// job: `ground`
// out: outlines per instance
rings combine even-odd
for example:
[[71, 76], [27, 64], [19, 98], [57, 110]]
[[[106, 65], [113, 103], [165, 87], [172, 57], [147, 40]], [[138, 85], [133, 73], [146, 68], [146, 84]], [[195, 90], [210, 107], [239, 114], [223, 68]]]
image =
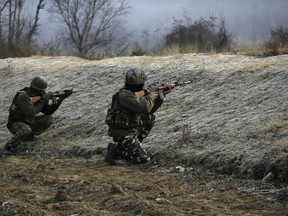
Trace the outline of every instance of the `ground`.
[[219, 176], [204, 174], [196, 169], [180, 172], [171, 167], [165, 171], [156, 166], [109, 166], [101, 160], [95, 162], [71, 159], [53, 159], [40, 157], [22, 156], [9, 156], [0, 159], [1, 181], [1, 190], [0, 201], [2, 205], [0, 209], [0, 215], [164, 215], [266, 215], [286, 215], [288, 208], [287, 201], [270, 201], [240, 189], [238, 185], [228, 176]]
[[[188, 55], [122, 57], [93, 61], [72, 57], [49, 57], [11, 58], [0, 60], [0, 99], [0, 145], [3, 146], [11, 136], [6, 127], [9, 107], [16, 91], [28, 85], [33, 77], [40, 75], [49, 81], [49, 91], [73, 88], [76, 92], [66, 99], [55, 113], [53, 125], [35, 141], [23, 143], [19, 154], [0, 157], [0, 215], [126, 215], [263, 215], [288, 216], [288, 96], [287, 92], [288, 74], [288, 55], [284, 55], [264, 58], [252, 56], [224, 54], [186, 54]], [[153, 160], [150, 164], [138, 166], [124, 163], [114, 166], [107, 165], [104, 161], [107, 145], [111, 140], [107, 133], [108, 128], [104, 120], [113, 94], [122, 87], [125, 73], [130, 66], [138, 66], [144, 68], [148, 76], [148, 84], [155, 85], [174, 80], [181, 82], [190, 81], [188, 84], [176, 87], [167, 97], [162, 107], [157, 111], [155, 126], [142, 144]], [[269, 172], [273, 172], [273, 178], [267, 181], [261, 181]]]

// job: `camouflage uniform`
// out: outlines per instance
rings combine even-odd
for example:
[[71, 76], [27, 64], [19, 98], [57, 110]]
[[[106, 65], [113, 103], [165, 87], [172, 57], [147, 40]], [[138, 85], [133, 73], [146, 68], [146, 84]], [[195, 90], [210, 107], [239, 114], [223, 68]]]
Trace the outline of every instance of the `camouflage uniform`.
[[[17, 92], [10, 107], [8, 120], [7, 127], [9, 131], [13, 134], [12, 138], [8, 141], [4, 148], [4, 151], [15, 152], [17, 147], [24, 141], [34, 139], [34, 135], [38, 135], [45, 131], [52, 123], [52, 119], [51, 115], [57, 110], [61, 103], [59, 100], [58, 103], [49, 105], [50, 104], [43, 104], [42, 100], [38, 101], [34, 106], [31, 101], [31, 97], [37, 96], [45, 94], [45, 91], [41, 91], [34, 89], [30, 87], [27, 87]], [[38, 115], [41, 111], [42, 115]]]
[[[155, 121], [155, 117], [153, 113], [162, 105], [163, 101], [163, 95], [159, 94], [155, 100], [148, 96], [144, 96], [140, 98], [136, 96], [135, 92], [131, 91], [131, 90], [124, 87], [118, 92], [113, 96], [111, 107], [107, 113], [106, 122], [109, 127], [108, 135], [111, 136], [116, 144], [114, 156], [115, 158], [119, 156], [134, 164], [146, 163], [150, 161], [150, 158], [147, 152], [141, 147], [141, 143], [147, 136], [150, 132], [153, 126]], [[110, 143], [110, 147], [108, 144], [108, 150], [112, 147]], [[109, 164], [113, 164], [113, 162]]]

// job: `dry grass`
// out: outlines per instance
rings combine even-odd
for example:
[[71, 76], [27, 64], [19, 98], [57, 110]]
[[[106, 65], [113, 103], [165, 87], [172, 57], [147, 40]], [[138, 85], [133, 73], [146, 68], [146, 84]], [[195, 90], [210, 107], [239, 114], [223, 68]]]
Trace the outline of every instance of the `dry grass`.
[[275, 121], [270, 121], [269, 123], [269, 127], [267, 132], [270, 132], [275, 134], [276, 133], [280, 131], [280, 130], [287, 133], [288, 135], [288, 123], [287, 121], [279, 120], [277, 121], [273, 120]]
[[[288, 52], [288, 46], [281, 47], [277, 47], [272, 50], [271, 48], [268, 48], [264, 41], [263, 43], [251, 44], [239, 44], [241, 45], [232, 44], [230, 48], [226, 52], [222, 52], [223, 54], [227, 53], [231, 53], [239, 55], [261, 56], [269, 56], [287, 54]], [[192, 53], [203, 53], [196, 44], [190, 44], [184, 47], [182, 47], [178, 44], [173, 44], [171, 45], [166, 47], [162, 47], [154, 50], [150, 53], [149, 54], [157, 56], [167, 56], [183, 54]], [[217, 53], [213, 50], [209, 50], [211, 51], [205, 51], [206, 54], [213, 54]]]
[[257, 54], [264, 53], [266, 49], [263, 44], [257, 44], [251, 45], [245, 44], [237, 45], [235, 43], [231, 49], [233, 50], [233, 53], [238, 54], [255, 54], [253, 55]]
[[[190, 53], [203, 53], [196, 44], [190, 44], [186, 46], [182, 46], [182, 47], [178, 44], [173, 44], [171, 45], [166, 47], [162, 47], [158, 49], [155, 49], [152, 53], [152, 55], [161, 56], [167, 56], [183, 54]], [[210, 52], [204, 52], [207, 53], [215, 53], [212, 51]]]
[[284, 46], [280, 46], [268, 47], [266, 43], [264, 41], [263, 43], [253, 44], [249, 44], [235, 45], [235, 43], [231, 49], [231, 51], [232, 49], [234, 54], [250, 55], [253, 56], [269, 56], [287, 54], [288, 52], [288, 45]]

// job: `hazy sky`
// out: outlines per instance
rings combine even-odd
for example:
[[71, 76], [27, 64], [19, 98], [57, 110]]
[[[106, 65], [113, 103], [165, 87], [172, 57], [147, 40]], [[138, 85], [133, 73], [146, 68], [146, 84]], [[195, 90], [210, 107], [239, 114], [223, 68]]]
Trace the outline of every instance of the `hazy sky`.
[[173, 16], [177, 19], [183, 19], [183, 14], [187, 14], [192, 20], [196, 20], [202, 17], [207, 18], [213, 15], [217, 17], [222, 16], [226, 23], [228, 31], [233, 35], [239, 38], [253, 40], [269, 37], [271, 27], [280, 25], [283, 26], [288, 27], [288, 0], [156, 0], [130, 0], [131, 9], [129, 14], [127, 17], [129, 21], [129, 28], [140, 31], [143, 29], [156, 28], [162, 24], [164, 27], [168, 27], [173, 21]]
[[[128, 13], [125, 18], [127, 31], [132, 32], [136, 38], [142, 35], [144, 30], [148, 30], [151, 37], [158, 37], [167, 27], [171, 26], [174, 17], [177, 19], [183, 19], [183, 14], [185, 14], [192, 18], [193, 21], [199, 19], [200, 17], [207, 18], [212, 15], [217, 17], [222, 16], [226, 22], [227, 30], [234, 36], [238, 38], [238, 40], [243, 39], [251, 41], [269, 37], [271, 27], [280, 26], [288, 27], [288, 0], [128, 0], [130, 8]], [[42, 12], [42, 15], [40, 19], [41, 29], [41, 36], [46, 39], [48, 38], [57, 31], [47, 14]], [[36, 5], [39, 0], [26, 0], [30, 5], [32, 4]]]

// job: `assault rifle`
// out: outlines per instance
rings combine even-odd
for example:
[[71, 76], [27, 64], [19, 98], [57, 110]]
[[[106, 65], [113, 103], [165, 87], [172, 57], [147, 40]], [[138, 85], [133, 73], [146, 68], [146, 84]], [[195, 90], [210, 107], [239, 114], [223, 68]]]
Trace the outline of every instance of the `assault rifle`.
[[[73, 91], [73, 89], [67, 89], [65, 90], [61, 90], [53, 92], [48, 92], [43, 95], [47, 94], [48, 94], [50, 100], [51, 99], [54, 105], [56, 102], [57, 104], [57, 100], [56, 99], [62, 96], [66, 96], [67, 97], [71, 95], [71, 94], [76, 92], [78, 91]], [[40, 96], [35, 96], [30, 98], [31, 102], [33, 105], [37, 103], [43, 96], [44, 95]]]
[[137, 92], [134, 93], [136, 93], [136, 97], [139, 98], [140, 98], [147, 95], [148, 94], [150, 93], [148, 92], [153, 92], [162, 90], [164, 91], [168, 91], [172, 89], [177, 86], [181, 86], [191, 83], [191, 81], [180, 82], [176, 81], [172, 81], [172, 82], [165, 83], [160, 85], [161, 86], [147, 86], [149, 87], [141, 91]]

